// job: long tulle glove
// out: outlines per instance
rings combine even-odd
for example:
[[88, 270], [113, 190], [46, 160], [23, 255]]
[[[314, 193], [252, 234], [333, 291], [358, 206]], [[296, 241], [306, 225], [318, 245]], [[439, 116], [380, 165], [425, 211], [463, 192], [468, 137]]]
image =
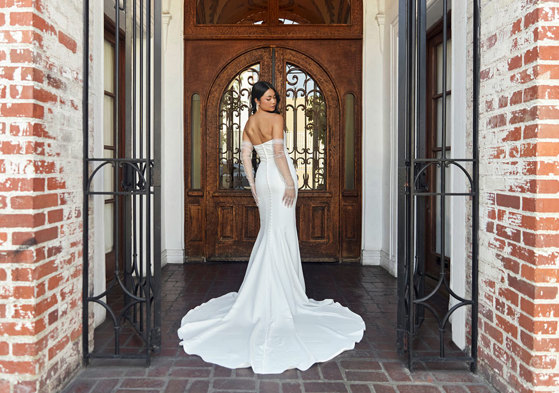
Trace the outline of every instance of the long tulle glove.
[[252, 162], [252, 156], [253, 146], [250, 141], [243, 140], [241, 143], [241, 160], [245, 170], [245, 174], [250, 186], [253, 197], [258, 206], [258, 198], [256, 192]]
[[255, 201], [256, 205], [258, 205], [258, 198], [256, 193], [256, 189], [254, 183], [253, 185], [252, 183], [251, 188], [252, 195]]
[[272, 139], [272, 143], [274, 155], [274, 160], [279, 171], [285, 183], [286, 191], [283, 198], [284, 201], [287, 206], [290, 207], [295, 199], [295, 185], [288, 166], [286, 154], [285, 155], [284, 140], [282, 139]]

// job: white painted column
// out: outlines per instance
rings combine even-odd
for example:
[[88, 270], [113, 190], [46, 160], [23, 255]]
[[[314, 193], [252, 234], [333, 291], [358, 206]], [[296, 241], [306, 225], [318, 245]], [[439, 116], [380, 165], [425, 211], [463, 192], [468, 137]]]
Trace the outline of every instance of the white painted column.
[[[92, 59], [90, 73], [89, 99], [90, 103], [90, 135], [93, 129], [93, 137], [90, 141], [91, 153], [93, 157], [103, 157], [104, 150], [103, 137], [104, 86], [104, 2], [96, 1], [90, 3], [90, 50]], [[102, 293], [106, 287], [104, 223], [104, 198], [100, 196], [94, 196], [90, 200], [93, 210], [93, 220], [89, 246], [93, 256], [89, 266], [93, 271], [93, 296]], [[97, 304], [93, 304], [94, 320], [94, 327], [98, 326], [106, 319], [106, 309]], [[96, 175], [93, 181], [93, 189], [102, 190], [104, 186], [104, 171], [100, 170]]]
[[363, 5], [364, 9], [363, 44], [363, 166], [363, 200], [362, 233], [362, 265], [381, 265], [382, 243], [386, 231], [383, 225], [383, 217], [386, 212], [383, 202], [383, 179], [385, 168], [385, 147], [387, 135], [384, 131], [383, 67], [383, 55], [381, 51], [381, 36], [378, 22], [379, 8], [377, 2], [365, 1]]
[[183, 263], [184, 259], [184, 172], [183, 157], [184, 135], [183, 124], [184, 120], [183, 101], [183, 49], [183, 1], [173, 0], [163, 2], [163, 27], [162, 84], [162, 182], [162, 266], [168, 263]]
[[[471, 72], [467, 54], [468, 45], [467, 38], [467, 27], [468, 21], [467, 2], [459, 0], [452, 0], [452, 7], [453, 11], [451, 23], [452, 33], [452, 79], [450, 144], [452, 148], [452, 157], [457, 158], [465, 158], [472, 155], [468, 152], [466, 138], [468, 134], [466, 128], [468, 124], [467, 107], [467, 75]], [[458, 296], [465, 297], [466, 291], [467, 228], [468, 224], [466, 212], [466, 197], [450, 197], [449, 202], [449, 207], [451, 214], [451, 220], [450, 224], [452, 237], [450, 283], [451, 288]], [[466, 347], [466, 315], [467, 307], [462, 307], [455, 311], [451, 318], [453, 340], [458, 347], [462, 349]], [[450, 188], [452, 192], [465, 192], [469, 190], [466, 176], [457, 168], [453, 166], [451, 171], [450, 182]], [[457, 303], [456, 299], [451, 296], [450, 307]]]
[[385, 235], [383, 239], [382, 250], [386, 250], [386, 257], [381, 259], [381, 265], [393, 276], [397, 276], [397, 253], [398, 249], [397, 238], [397, 223], [398, 181], [397, 175], [398, 135], [398, 19], [398, 3], [390, 2], [386, 7], [386, 14], [384, 62], [386, 78], [384, 78], [385, 126], [386, 141], [385, 146], [385, 176], [383, 196], [385, 211], [383, 225]]

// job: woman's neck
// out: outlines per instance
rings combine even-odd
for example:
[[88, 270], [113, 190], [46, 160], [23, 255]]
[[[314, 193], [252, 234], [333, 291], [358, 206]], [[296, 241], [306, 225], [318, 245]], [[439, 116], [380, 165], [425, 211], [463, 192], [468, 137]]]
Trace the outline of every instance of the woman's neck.
[[268, 111], [261, 108], [258, 108], [257, 112], [260, 111], [268, 113], [274, 113], [274, 111]]

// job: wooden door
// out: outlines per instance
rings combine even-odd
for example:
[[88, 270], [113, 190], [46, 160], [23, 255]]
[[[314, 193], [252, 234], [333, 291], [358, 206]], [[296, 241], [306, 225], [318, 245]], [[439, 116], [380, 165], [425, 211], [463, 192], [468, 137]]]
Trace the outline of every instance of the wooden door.
[[258, 210], [252, 198], [240, 161], [240, 144], [243, 128], [249, 114], [248, 106], [251, 86], [258, 80], [273, 81], [281, 97], [280, 108], [286, 119], [287, 147], [297, 171], [299, 192], [297, 207], [297, 219], [301, 253], [307, 260], [337, 260], [339, 252], [339, 172], [338, 135], [332, 132], [335, 124], [339, 124], [338, 97], [331, 81], [316, 63], [302, 54], [283, 48], [261, 48], [249, 52], [235, 60], [220, 73], [209, 95], [207, 118], [207, 201], [206, 232], [207, 258], [220, 260], [248, 258], [259, 229]]
[[257, 46], [249, 41], [211, 41], [193, 40], [185, 42], [185, 239], [187, 260], [248, 260], [259, 229], [259, 217], [241, 166], [239, 148], [243, 128], [249, 113], [248, 104], [252, 84], [260, 79], [272, 82], [281, 96], [280, 109], [286, 120], [287, 146], [299, 177], [299, 194], [296, 211], [301, 253], [303, 261], [359, 261], [361, 241], [361, 42], [357, 40], [338, 42], [331, 40], [297, 41], [287, 47], [274, 40]]
[[[310, 17], [312, 13], [329, 9], [320, 7], [312, 11], [276, 2], [266, 2], [268, 11], [263, 14], [242, 0], [244, 14], [230, 14], [230, 8], [199, 8], [208, 2], [185, 2], [184, 72], [185, 130], [184, 148], [185, 184], [185, 251], [187, 260], [248, 260], [259, 229], [259, 217], [239, 161], [239, 144], [243, 126], [248, 116], [248, 102], [252, 83], [259, 79], [271, 81], [280, 92], [287, 128], [288, 148], [299, 174], [299, 196], [297, 206], [297, 220], [302, 260], [307, 261], [359, 261], [361, 249], [362, 174], [361, 161], [362, 5], [358, 0], [343, 0], [339, 4], [351, 5], [351, 12], [340, 19], [323, 16]], [[307, 94], [297, 98], [297, 106], [293, 102], [298, 83], [306, 85]], [[306, 115], [307, 111], [315, 119], [311, 121]], [[227, 104], [234, 115], [227, 114]], [[219, 109], [224, 101], [224, 110]], [[308, 126], [307, 132], [300, 132]]]

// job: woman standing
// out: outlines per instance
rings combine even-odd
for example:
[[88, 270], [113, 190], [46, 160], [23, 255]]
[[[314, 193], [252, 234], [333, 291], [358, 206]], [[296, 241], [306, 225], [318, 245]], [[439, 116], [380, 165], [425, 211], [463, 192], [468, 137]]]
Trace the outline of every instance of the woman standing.
[[[297, 179], [295, 169], [285, 147], [284, 121], [278, 109], [279, 97], [274, 87], [269, 82], [259, 81], [253, 87], [251, 96], [252, 114], [245, 126], [241, 148], [241, 157], [251, 189], [259, 210], [260, 227], [239, 292], [231, 292], [211, 300], [189, 311], [183, 318], [178, 333], [186, 353], [199, 355], [206, 361], [230, 368], [252, 367], [254, 372], [267, 374], [280, 373], [291, 368], [305, 370], [315, 363], [329, 360], [345, 350], [351, 349], [362, 339], [366, 324], [360, 316], [331, 299], [317, 301], [306, 296], [296, 226], [295, 204], [297, 197]], [[260, 157], [260, 164], [255, 179], [251, 159], [253, 147]]]

